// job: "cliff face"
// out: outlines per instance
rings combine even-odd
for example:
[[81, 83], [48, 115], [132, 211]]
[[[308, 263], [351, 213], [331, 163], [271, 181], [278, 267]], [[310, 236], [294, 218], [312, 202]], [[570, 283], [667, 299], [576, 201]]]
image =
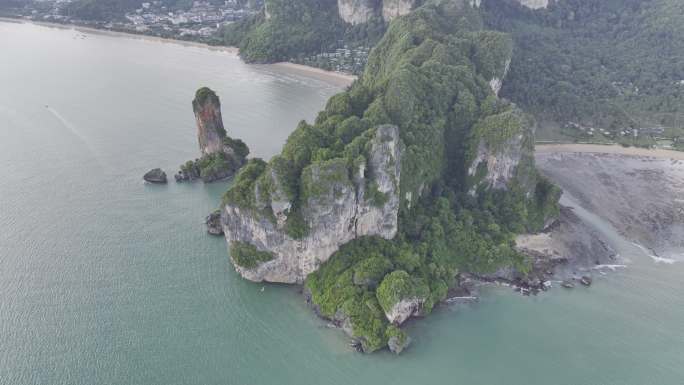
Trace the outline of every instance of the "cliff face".
[[379, 8], [383, 0], [337, 0], [340, 18], [346, 22], [355, 25], [365, 23], [378, 14]]
[[419, 2], [416, 0], [383, 0], [382, 15], [385, 21], [390, 21], [395, 18], [401, 16], [408, 14], [416, 5]]
[[198, 140], [200, 149], [203, 155], [207, 155], [218, 152], [223, 151], [223, 140], [226, 136], [226, 132], [222, 120], [220, 101], [216, 94], [208, 88], [201, 88], [196, 94], [196, 96], [192, 103], [198, 130]]
[[508, 111], [488, 117], [476, 125], [475, 130], [476, 134], [471, 143], [474, 147], [475, 156], [469, 163], [467, 174], [471, 179], [470, 192], [473, 196], [477, 189], [482, 186], [493, 189], [507, 189], [512, 181], [516, 181], [529, 196], [534, 188], [533, 143], [534, 131], [534, 124], [526, 118], [522, 112], [515, 108]]
[[524, 6], [532, 9], [536, 9], [547, 8], [549, 3], [549, 0], [517, 0], [520, 4]]
[[506, 60], [506, 61], [502, 69], [498, 74], [494, 74], [492, 78], [490, 79], [489, 83], [491, 88], [494, 93], [498, 96], [499, 93], [503, 85], [503, 81], [508, 73], [510, 66], [510, 58]]
[[346, 22], [354, 25], [368, 22], [372, 17], [381, 15], [384, 20], [388, 22], [397, 17], [407, 14], [418, 4], [418, 0], [338, 0], [338, 8], [340, 17]]
[[[355, 174], [349, 179], [345, 165], [334, 161], [319, 165], [314, 165], [304, 171], [303, 179], [308, 180], [308, 198], [301, 210], [309, 231], [307, 235], [299, 239], [294, 239], [287, 234], [284, 227], [291, 205], [284, 196], [282, 183], [272, 172], [273, 192], [267, 202], [263, 202], [263, 194], [257, 186], [254, 190], [255, 200], [262, 202], [256, 208], [247, 208], [234, 204], [225, 205], [223, 219], [224, 232], [229, 243], [240, 242], [254, 245], [256, 249], [271, 252], [274, 258], [255, 267], [243, 267], [233, 261], [237, 271], [248, 280], [290, 283], [300, 283], [343, 244], [362, 236], [376, 235], [390, 239], [396, 234], [398, 226], [400, 168], [402, 147], [397, 126], [384, 125], [376, 128], [371, 144], [370, 156], [367, 162], [363, 162], [357, 166]], [[385, 197], [379, 203], [368, 190], [372, 188]], [[273, 217], [262, 213], [267, 209], [272, 209]]]

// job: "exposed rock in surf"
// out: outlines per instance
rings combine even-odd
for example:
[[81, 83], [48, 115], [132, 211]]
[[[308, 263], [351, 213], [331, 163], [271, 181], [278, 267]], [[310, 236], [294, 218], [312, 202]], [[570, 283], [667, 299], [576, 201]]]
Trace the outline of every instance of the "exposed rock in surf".
[[580, 281], [581, 284], [588, 287], [589, 286], [591, 286], [592, 282], [593, 282], [591, 277], [584, 275], [586, 276], [582, 276], [579, 281]]
[[223, 229], [221, 223], [221, 214], [220, 210], [216, 210], [210, 214], [206, 217], [205, 222], [207, 226], [207, 230], [209, 234], [216, 235], [223, 235]]
[[146, 173], [143, 177], [143, 178], [146, 182], [158, 184], [166, 184], [167, 182], [167, 176], [165, 172], [161, 169], [159, 168], [155, 168]]
[[388, 343], [388, 347], [390, 351], [396, 354], [399, 354], [409, 346], [412, 340], [411, 340], [410, 336], [406, 335], [403, 338], [399, 336], [393, 336], [389, 338]]

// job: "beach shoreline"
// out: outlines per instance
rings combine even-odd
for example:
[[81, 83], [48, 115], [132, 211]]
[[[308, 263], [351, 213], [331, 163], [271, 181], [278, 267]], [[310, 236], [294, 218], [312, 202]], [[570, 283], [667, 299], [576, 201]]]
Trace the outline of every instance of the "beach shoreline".
[[268, 65], [295, 73], [307, 75], [307, 76], [322, 77], [339, 84], [343, 86], [351, 85], [357, 78], [357, 76], [339, 72], [326, 70], [314, 67], [288, 62], [277, 62], [279, 63], [268, 64]]
[[[239, 48], [231, 46], [216, 46], [197, 42], [166, 38], [156, 36], [89, 27], [73, 24], [65, 24], [39, 21], [15, 18], [0, 17], [0, 22], [21, 23], [32, 24], [47, 27], [65, 29], [70, 29], [78, 31], [109, 36], [120, 37], [144, 40], [165, 43], [177, 44], [188, 47], [194, 47], [208, 49], [214, 51], [225, 52], [239, 57]], [[266, 65], [285, 70], [292, 73], [309, 76], [329, 81], [338, 85], [345, 86], [349, 85], [358, 78], [357, 76], [349, 74], [288, 62], [265, 64]]]
[[615, 154], [642, 157], [662, 158], [678, 160], [684, 160], [684, 152], [672, 150], [658, 149], [649, 149], [637, 147], [626, 147], [619, 145], [583, 144], [537, 144], [535, 152], [539, 154], [566, 153], [585, 153], [608, 154]]

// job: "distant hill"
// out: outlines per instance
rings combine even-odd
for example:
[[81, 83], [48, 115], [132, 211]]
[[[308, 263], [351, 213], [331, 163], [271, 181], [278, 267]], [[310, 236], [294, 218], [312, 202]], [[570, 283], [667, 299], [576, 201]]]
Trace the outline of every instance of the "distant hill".
[[511, 33], [515, 42], [514, 54], [509, 73], [503, 85], [502, 96], [509, 98], [536, 115], [560, 121], [581, 121], [600, 124], [606, 127], [632, 127], [662, 124], [668, 126], [675, 124], [674, 113], [684, 108], [684, 2], [677, 0], [566, 0], [550, 3], [548, 10], [533, 11], [504, 0], [487, 0], [482, 3], [489, 28]]
[[[512, 100], [539, 118], [564, 124], [571, 121], [614, 129], [632, 127], [661, 126], [672, 127], [678, 124], [676, 114], [684, 105], [684, 2], [679, 0], [565, 0], [532, 2], [516, 0], [482, 0], [480, 9], [488, 29], [510, 33], [516, 44], [508, 76], [503, 83], [502, 96]], [[387, 22], [369, 11], [363, 14], [364, 6], [378, 13], [379, 0], [341, 2], [345, 7], [340, 10], [338, 0], [266, 0], [266, 11], [252, 18], [229, 26], [222, 31], [225, 44], [239, 46], [244, 60], [251, 62], [275, 62], [332, 50], [343, 40], [346, 44], [375, 45], [387, 27]], [[366, 15], [367, 22], [358, 22], [358, 15]], [[354, 19], [354, 23], [344, 22]]]
[[345, 22], [340, 16], [337, 0], [266, 0], [264, 12], [255, 16], [228, 26], [223, 30], [224, 44], [240, 47], [242, 58], [249, 62], [274, 62], [287, 60], [308, 54], [322, 52], [335, 48], [338, 41], [343, 40], [349, 44], [373, 45], [379, 41], [386, 29], [386, 24], [380, 16], [368, 18], [367, 22], [354, 25]]

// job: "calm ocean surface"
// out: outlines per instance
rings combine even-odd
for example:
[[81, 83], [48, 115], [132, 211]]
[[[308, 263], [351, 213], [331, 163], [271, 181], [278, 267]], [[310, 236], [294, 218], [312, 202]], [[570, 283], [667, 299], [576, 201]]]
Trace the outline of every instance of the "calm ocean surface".
[[327, 329], [306, 307], [295, 287], [253, 284], [241, 279], [230, 267], [224, 240], [207, 235], [202, 218], [216, 207], [228, 183], [145, 185], [140, 177], [150, 168], [161, 167], [171, 176], [179, 164], [198, 155], [191, 101], [196, 88], [206, 85], [216, 90], [222, 100], [224, 121], [230, 135], [246, 140], [255, 155], [267, 158], [276, 153], [301, 118], [311, 120], [340, 86], [273, 67], [245, 65], [230, 53], [177, 44], [21, 24], [0, 22], [0, 385], [49, 384], [246, 384], [464, 384], [562, 384], [605, 385], [684, 384], [684, 263], [657, 264], [591, 214], [578, 211], [603, 231], [628, 262], [626, 267], [596, 280], [591, 289], [555, 290], [536, 297], [521, 297], [504, 288], [486, 289], [480, 303], [439, 309], [431, 317], [408, 326], [415, 343], [399, 358], [386, 352], [366, 356], [351, 352], [341, 331]]

